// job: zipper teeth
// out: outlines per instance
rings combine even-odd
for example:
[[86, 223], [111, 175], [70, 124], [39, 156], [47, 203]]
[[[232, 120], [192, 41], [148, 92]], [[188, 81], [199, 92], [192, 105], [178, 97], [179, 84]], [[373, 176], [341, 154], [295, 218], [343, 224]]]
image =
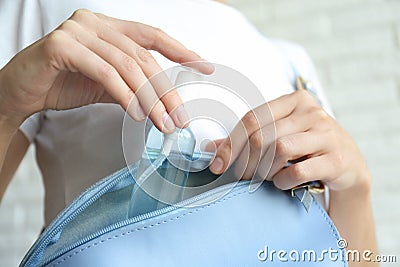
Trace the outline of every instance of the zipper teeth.
[[[86, 201], [76, 210], [65, 219], [62, 223], [58, 225], [50, 232], [39, 241], [36, 246], [30, 250], [35, 252], [25, 260], [21, 262], [21, 266], [30, 266], [30, 264], [46, 247], [51, 239], [59, 232], [63, 229], [66, 224], [67, 224], [73, 219], [81, 212], [85, 209], [90, 205], [102, 195], [108, 191], [119, 182], [124, 179], [130, 176], [130, 169], [127, 173], [123, 173], [121, 176], [117, 177], [108, 184], [103, 188], [92, 196]], [[87, 192], [89, 192], [91, 188], [89, 188]]]
[[[115, 178], [108, 182], [108, 178], [104, 178], [104, 179], [95, 184], [90, 187], [80, 195], [81, 197], [95, 188], [100, 184], [106, 184], [103, 188], [81, 204], [78, 209], [71, 213], [61, 224], [57, 225], [57, 221], [62, 219], [62, 215], [57, 217], [53, 223], [48, 226], [49, 230], [53, 228], [53, 230], [49, 231], [45, 231], [46, 234], [35, 243], [30, 249], [20, 264], [20, 266], [29, 266], [32, 261], [45, 249], [49, 242], [59, 231], [63, 229], [65, 225], [69, 223], [75, 216], [94, 202], [98, 197], [106, 192], [116, 184], [130, 175], [133, 169], [137, 170], [138, 164], [134, 164], [128, 167], [124, 170], [121, 170], [119, 176], [113, 177]], [[212, 153], [203, 153], [203, 155], [196, 152], [194, 153], [199, 159], [202, 156], [206, 158], [211, 158]], [[68, 210], [64, 210], [65, 213]], [[106, 183], [109, 182], [109, 184]]]
[[205, 192], [199, 195], [183, 201], [174, 206], [170, 206], [157, 210], [153, 211], [140, 215], [134, 217], [120, 222], [115, 223], [104, 228], [96, 232], [91, 234], [84, 238], [61, 250], [54, 255], [48, 258], [43, 261], [45, 265], [64, 254], [73, 249], [99, 236], [111, 231], [125, 226], [131, 224], [154, 217], [176, 210], [185, 206], [206, 198], [218, 193], [222, 191], [222, 192], [230, 188], [234, 189], [238, 189], [238, 187], [244, 186], [250, 182], [248, 181], [240, 181], [235, 184], [237, 185], [228, 184], [207, 192]]

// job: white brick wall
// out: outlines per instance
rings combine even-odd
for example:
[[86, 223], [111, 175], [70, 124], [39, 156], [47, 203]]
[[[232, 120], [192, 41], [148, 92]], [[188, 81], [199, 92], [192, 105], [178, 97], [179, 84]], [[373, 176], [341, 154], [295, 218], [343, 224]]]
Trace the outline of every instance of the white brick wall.
[[[242, 10], [259, 29], [267, 35], [295, 41], [303, 45], [313, 58], [339, 121], [353, 135], [367, 159], [375, 179], [373, 197], [379, 242], [382, 254], [396, 254], [400, 260], [400, 216], [399, 200], [400, 188], [400, 177], [396, 166], [399, 161], [400, 139], [400, 0], [394, 0], [231, 0], [230, 3]], [[31, 148], [0, 206], [0, 266], [16, 266], [37, 236], [43, 224], [43, 207], [42, 203], [43, 191], [37, 168], [34, 164], [34, 153]]]
[[[314, 60], [322, 81], [339, 122], [352, 134], [366, 158], [374, 177], [373, 202], [380, 250], [382, 254], [396, 254], [400, 262], [400, 207], [400, 176], [398, 170], [400, 143], [400, 0], [319, 0], [231, 0], [227, 2], [241, 10], [265, 35], [297, 42], [304, 46]], [[382, 266], [394, 266], [397, 264], [388, 264]]]

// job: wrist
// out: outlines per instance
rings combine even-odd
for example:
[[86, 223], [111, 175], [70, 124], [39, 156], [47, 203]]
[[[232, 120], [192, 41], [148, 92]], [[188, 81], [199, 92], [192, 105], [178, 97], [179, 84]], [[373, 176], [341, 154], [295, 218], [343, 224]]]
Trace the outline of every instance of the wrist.
[[6, 136], [13, 136], [17, 131], [22, 121], [11, 118], [0, 113], [0, 135], [5, 137]]
[[2, 129], [1, 132], [5, 132], [16, 131], [20, 125], [21, 125], [25, 118], [25, 117], [20, 114], [11, 111], [9, 107], [10, 105], [9, 101], [6, 100], [4, 96], [4, 91], [6, 87], [4, 86], [2, 77], [2, 73], [0, 70], [0, 125], [1, 125], [0, 129]]
[[7, 110], [4, 110], [7, 106], [5, 102], [2, 98], [0, 93], [0, 128], [2, 133], [5, 133], [14, 132], [17, 130], [24, 120], [25, 119], [21, 116], [14, 115], [10, 114]]
[[4, 136], [7, 135], [13, 135], [18, 129], [24, 120], [25, 119], [19, 116], [13, 116], [3, 109], [7, 105], [2, 101], [1, 94], [0, 97], [0, 135]]

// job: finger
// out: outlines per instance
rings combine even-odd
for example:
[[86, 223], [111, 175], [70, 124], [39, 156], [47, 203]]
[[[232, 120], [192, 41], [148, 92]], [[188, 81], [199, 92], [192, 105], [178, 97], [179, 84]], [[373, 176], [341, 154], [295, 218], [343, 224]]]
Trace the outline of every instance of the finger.
[[[265, 104], [257, 108], [248, 112], [234, 128], [230, 134], [230, 138], [225, 140], [219, 147], [216, 153], [215, 162], [217, 159], [219, 163], [216, 167], [213, 163], [210, 170], [216, 174], [220, 174], [230, 166], [238, 157], [243, 150], [245, 145], [250, 137], [257, 131], [263, 128], [263, 123], [268, 121], [273, 123], [273, 118], [271, 113], [269, 110], [268, 104]], [[274, 128], [271, 123], [272, 127], [267, 127], [262, 131], [267, 131], [267, 133], [263, 133], [263, 136], [270, 134], [276, 135], [274, 133]]]
[[258, 162], [253, 158], [255, 157], [251, 157], [251, 152], [250, 154], [251, 148], [249, 143], [250, 142], [246, 143], [238, 157], [236, 161], [232, 164], [235, 178], [244, 179], [250, 179], [254, 172], [250, 171], [253, 170], [247, 167], [251, 166], [252, 168], [256, 168]]
[[337, 172], [334, 165], [331, 161], [329, 155], [323, 155], [321, 156], [313, 157], [308, 159], [304, 161], [299, 162], [288, 167], [280, 171], [272, 177], [275, 186], [283, 190], [289, 189], [301, 184], [312, 181], [317, 180], [324, 180], [331, 177], [334, 177]]
[[[293, 133], [306, 130], [310, 128], [312, 123], [314, 123], [314, 119], [306, 116], [304, 111], [308, 109], [314, 110], [315, 102], [310, 95], [303, 90], [301, 91], [297, 91], [291, 94], [282, 96], [266, 104], [264, 104], [247, 113], [235, 127], [232, 132], [230, 141], [226, 140], [219, 148], [217, 151], [215, 160], [219, 161], [218, 167], [222, 167], [221, 169], [211, 165], [213, 173], [219, 174], [228, 168], [237, 157], [243, 149], [246, 142], [246, 137], [251, 135], [257, 130], [275, 122], [277, 123], [277, 128], [283, 128], [282, 132]], [[301, 118], [301, 122], [298, 120], [295, 118]], [[312, 113], [317, 115], [320, 113]], [[291, 116], [293, 114], [296, 116]]]
[[259, 129], [259, 124], [257, 116], [255, 115], [255, 111], [249, 111], [235, 127], [229, 135], [229, 138], [225, 139], [222, 143], [217, 149], [216, 156], [213, 162], [210, 167], [211, 171], [216, 174], [220, 174], [230, 167], [233, 161], [235, 161], [243, 150], [245, 149], [245, 145], [247, 141], [252, 133]]
[[[284, 95], [276, 99], [271, 101], [266, 106], [265, 104], [260, 106], [255, 109], [255, 113], [258, 117], [260, 124], [264, 126], [273, 122], [274, 121], [278, 121], [290, 115], [295, 112], [300, 114], [303, 113], [311, 113], [316, 110], [321, 109], [315, 102], [312, 96], [305, 90], [298, 90], [290, 94]], [[267, 114], [272, 113], [272, 118], [269, 116], [259, 116], [262, 114]]]
[[[257, 131], [250, 136], [249, 140], [244, 149], [241, 153], [235, 164], [235, 174], [238, 175], [242, 174], [242, 176], [237, 176], [245, 179], [252, 179], [256, 172], [256, 171], [260, 166], [260, 162], [263, 156], [274, 141], [275, 139], [275, 133], [273, 125], [269, 125]], [[249, 147], [249, 151], [247, 151], [246, 147]], [[246, 155], [246, 151], [248, 152]]]
[[287, 162], [296, 160], [301, 158], [319, 156], [325, 153], [329, 150], [329, 141], [326, 134], [324, 133], [301, 132], [296, 134], [286, 136], [276, 139], [276, 146], [275, 155], [273, 159], [264, 157], [262, 160], [264, 162], [273, 162], [273, 163], [269, 172], [261, 167], [258, 171], [259, 175], [268, 179], [272, 177], [278, 172], [285, 166]]
[[221, 139], [217, 139], [212, 141], [207, 142], [204, 146], [201, 146], [201, 149], [207, 152], [215, 152], [216, 150], [219, 146], [225, 139], [225, 138]]
[[[116, 101], [125, 109], [127, 109], [130, 102], [135, 102], [138, 106], [138, 101], [131, 89], [120, 76], [116, 69], [95, 53], [72, 38], [65, 32], [60, 30], [59, 30], [50, 33], [43, 43], [44, 53], [45, 53], [44, 58], [48, 58], [54, 68], [61, 70], [78, 71], [90, 79], [103, 85], [112, 98]], [[139, 113], [130, 111], [130, 115], [137, 120], [141, 120]], [[68, 46], [68, 50], [64, 48]]]
[[[298, 108], [297, 108], [288, 116], [275, 122], [276, 132], [276, 142], [273, 147], [276, 148], [276, 153], [263, 156], [262, 162], [259, 166], [258, 174], [262, 177], [269, 179], [286, 164], [289, 160], [295, 160], [315, 152], [314, 150], [325, 148], [325, 152], [330, 143], [330, 136], [324, 131], [323, 133], [320, 129], [325, 130], [321, 119], [326, 116], [319, 112], [323, 109], [312, 107], [303, 106]], [[313, 132], [309, 131], [313, 128]], [[272, 167], [270, 163], [274, 163]]]
[[[124, 35], [107, 26], [101, 28], [100, 38], [118, 48], [123, 52], [128, 55], [136, 61], [151, 84], [162, 103], [167, 111], [174, 121], [175, 125], [181, 128], [185, 127], [189, 119], [187, 114], [183, 106], [182, 100], [169, 79], [149, 51], [139, 45]], [[139, 102], [145, 101], [139, 97]], [[157, 120], [151, 116], [151, 117], [152, 120]], [[143, 88], [139, 90], [144, 90], [148, 88]]]
[[[290, 115], [276, 122], [275, 121], [276, 133], [275, 153], [268, 155], [264, 155], [262, 161], [264, 162], [259, 165], [258, 174], [262, 177], [269, 179], [287, 164], [287, 162], [299, 159], [310, 155], [314, 155], [328, 152], [332, 142], [332, 136], [330, 135], [330, 131], [326, 131], [329, 127], [322, 119], [327, 116], [321, 113], [322, 109], [318, 108], [319, 109], [310, 108], [312, 109], [297, 109]], [[271, 167], [270, 163], [274, 163]]]
[[276, 142], [272, 142], [268, 147], [266, 152], [262, 155], [262, 158], [257, 169], [257, 176], [260, 181], [262, 181], [266, 179], [271, 169], [274, 162], [276, 150]]
[[[274, 131], [274, 125], [270, 124], [252, 134], [249, 139], [250, 149], [249, 157], [247, 158], [242, 151], [235, 165], [235, 168], [237, 172], [241, 169], [245, 169], [243, 176], [243, 179], [249, 179], [253, 177], [257, 169], [259, 169], [258, 173], [261, 177], [266, 178], [269, 170], [274, 173], [285, 165], [287, 161], [299, 158], [294, 154], [289, 153], [292, 152], [297, 152], [301, 153], [305, 152], [291, 146], [292, 139], [299, 139], [300, 144], [304, 140], [309, 141], [311, 133], [304, 133], [310, 126], [310, 119], [300, 114], [292, 113], [290, 116], [275, 122], [275, 128], [276, 134]], [[273, 154], [267, 152], [271, 145], [277, 151], [269, 151]], [[306, 147], [312, 150], [313, 146]], [[271, 164], [275, 162], [271, 169]], [[284, 157], [290, 157], [287, 159]], [[260, 163], [261, 156], [262, 158]]]
[[[157, 28], [141, 23], [122, 20], [117, 19], [100, 14], [95, 14], [101, 19], [107, 22], [112, 28], [116, 29], [135, 41], [141, 46], [147, 49], [156, 50], [169, 59], [180, 64], [187, 63], [192, 67], [205, 74], [210, 74], [214, 72], [214, 68], [213, 65], [207, 62], [194, 52], [188, 49], [179, 42], [161, 30]], [[196, 62], [191, 64], [190, 62]]]
[[[210, 169], [213, 173], [218, 174], [222, 173], [225, 170], [235, 161], [243, 150], [248, 138], [258, 130], [269, 124], [274, 123], [274, 117], [279, 119], [288, 115], [295, 109], [295, 103], [292, 99], [292, 95], [285, 95], [267, 104], [264, 104], [248, 112], [234, 128], [230, 134], [230, 139], [225, 140], [219, 147], [216, 153], [215, 161], [218, 161], [218, 164], [211, 164]], [[271, 103], [275, 110], [270, 107]], [[289, 104], [283, 103], [288, 102]], [[279, 102], [279, 105], [276, 103]]]
[[[272, 176], [271, 173], [274, 174], [285, 165], [287, 161], [300, 158], [302, 156], [296, 156], [296, 153], [307, 153], [307, 148], [313, 150], [313, 146], [309, 146], [305, 149], [301, 150], [302, 146], [298, 148], [291, 145], [293, 139], [297, 139], [301, 146], [304, 138], [305, 142], [303, 143], [308, 146], [309, 136], [314, 134], [301, 132], [304, 129], [296, 124], [288, 126], [286, 123], [282, 123], [282, 127], [276, 127], [276, 132], [274, 135], [273, 124], [268, 125], [259, 131], [255, 132], [249, 139], [250, 149], [249, 157], [246, 157], [242, 151], [235, 165], [236, 174], [240, 174], [240, 170], [245, 170], [242, 179], [250, 179], [254, 176], [256, 169], [259, 176], [263, 178], [267, 178]], [[319, 145], [322, 146], [321, 142]]]
[[249, 142], [247, 142], [235, 163], [233, 164], [234, 168], [234, 173], [235, 177], [248, 180], [252, 178], [257, 168], [261, 158], [261, 152], [262, 148], [260, 144], [255, 145], [253, 140], [255, 140], [251, 136]]
[[[211, 172], [218, 175], [224, 172], [239, 155], [239, 152], [243, 150], [245, 144], [248, 137], [245, 133], [245, 130], [242, 130], [243, 135], [236, 134], [237, 136], [230, 134], [220, 145], [217, 150], [213, 161], [210, 167]], [[240, 151], [237, 149], [238, 147], [234, 145], [237, 144], [240, 143]]]
[[276, 123], [274, 123], [276, 130], [276, 139], [281, 138], [281, 137], [307, 131], [314, 125], [314, 121], [312, 117], [307, 114], [304, 114], [300, 112], [295, 111], [287, 117], [281, 119], [274, 122]]
[[[125, 65], [138, 65], [152, 86], [147, 85], [140, 88], [136, 87], [135, 93], [138, 95], [139, 101], [144, 108], [150, 115], [150, 117], [157, 127], [162, 130], [159, 125], [162, 118], [168, 118], [164, 113], [164, 108], [170, 115], [176, 125], [182, 128], [185, 127], [189, 119], [180, 97], [170, 81], [149, 51], [142, 47], [125, 35], [109, 26], [109, 23], [104, 23], [101, 16], [97, 16], [91, 13], [83, 12], [83, 16], [79, 13], [72, 15], [72, 20], [77, 22], [92, 30], [102, 40], [114, 46], [130, 57], [126, 59]], [[154, 88], [155, 93], [162, 102], [155, 101], [154, 95], [147, 91], [151, 89], [150, 87]], [[129, 74], [123, 79], [128, 80], [137, 78]], [[153, 103], [143, 103], [148, 101], [153, 99]], [[154, 112], [150, 112], [151, 107], [155, 109]], [[137, 92], [137, 90], [143, 90], [146, 92]], [[168, 132], [174, 129], [167, 129]], [[142, 99], [141, 95], [145, 96]]]
[[[140, 67], [135, 60], [114, 46], [98, 38], [93, 34], [91, 34], [76, 22], [69, 20], [60, 27], [60, 30], [67, 32], [74, 37], [81, 43], [106, 61], [116, 69], [118, 73], [132, 90], [130, 94], [136, 95], [139, 100], [140, 106], [136, 101], [130, 104], [129, 111], [137, 112], [135, 113], [140, 116], [139, 120], [143, 120], [145, 118], [145, 114], [140, 110], [142, 106], [145, 113], [149, 114], [156, 127], [162, 131], [169, 133], [174, 131], [175, 126], [167, 113], [163, 104], [159, 101], [158, 97], [150, 83], [147, 82], [147, 78]], [[141, 90], [137, 89], [141, 86]]]

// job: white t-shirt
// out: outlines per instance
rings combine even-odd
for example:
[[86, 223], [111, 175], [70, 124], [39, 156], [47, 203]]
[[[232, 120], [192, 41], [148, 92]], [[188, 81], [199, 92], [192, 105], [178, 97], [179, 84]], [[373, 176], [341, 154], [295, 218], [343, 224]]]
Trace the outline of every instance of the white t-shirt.
[[[209, 61], [228, 66], [247, 76], [260, 90], [267, 101], [271, 100], [293, 91], [294, 75], [290, 63], [294, 64], [303, 76], [312, 81], [316, 86], [318, 95], [330, 113], [325, 95], [321, 89], [311, 60], [302, 48], [293, 44], [264, 37], [236, 10], [223, 4], [208, 0], [115, 0], [107, 3], [96, 0], [77, 0], [73, 1], [61, 0], [0, 0], [0, 29], [3, 39], [0, 43], [0, 66], [4, 66], [17, 52], [54, 29], [71, 15], [75, 9], [84, 8], [118, 18], [142, 22], [160, 28]], [[124, 112], [120, 106], [113, 104], [96, 104], [66, 111], [43, 111], [28, 118], [20, 128], [27, 138], [35, 144], [37, 152], [37, 162], [42, 173], [45, 189], [45, 219], [46, 225], [72, 200], [84, 189], [98, 180], [126, 166], [122, 150], [121, 132]], [[152, 53], [164, 69], [175, 65], [158, 54]], [[135, 156], [138, 160], [142, 152], [133, 133], [132, 144]], [[137, 122], [138, 129], [142, 126]]]

